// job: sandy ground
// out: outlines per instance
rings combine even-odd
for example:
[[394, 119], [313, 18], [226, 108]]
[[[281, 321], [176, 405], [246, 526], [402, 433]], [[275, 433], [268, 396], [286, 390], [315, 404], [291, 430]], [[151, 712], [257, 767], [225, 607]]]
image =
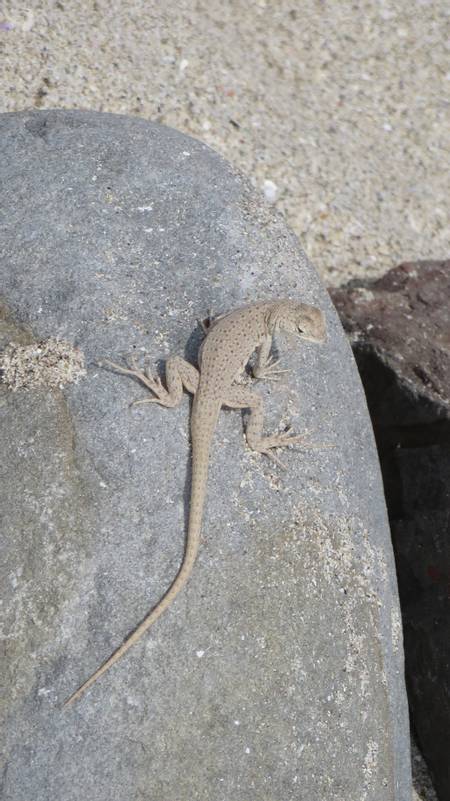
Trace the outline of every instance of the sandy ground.
[[449, 200], [450, 53], [444, 46], [450, 32], [450, 7], [447, 0], [391, 0], [352, 2], [345, 0], [207, 1], [119, 0], [23, 2], [17, 1], [0, 5], [0, 110], [5, 111], [36, 107], [85, 108], [135, 114], [170, 125], [204, 140], [247, 174], [283, 212], [327, 284], [335, 284], [356, 275], [374, 276], [405, 259], [448, 257], [450, 247]]
[[[180, 0], [170, 3], [165, 0], [86, 0], [21, 3], [17, 0], [0, 5], [0, 111], [63, 107], [135, 114], [170, 125], [205, 141], [248, 175], [260, 191], [283, 212], [326, 283], [336, 285], [354, 276], [377, 276], [403, 259], [448, 258], [450, 247], [449, 205], [450, 123], [450, 54], [445, 45], [450, 33], [450, 7], [447, 0], [359, 0], [302, 0], [230, 0]], [[417, 769], [416, 786], [422, 800], [435, 798]]]

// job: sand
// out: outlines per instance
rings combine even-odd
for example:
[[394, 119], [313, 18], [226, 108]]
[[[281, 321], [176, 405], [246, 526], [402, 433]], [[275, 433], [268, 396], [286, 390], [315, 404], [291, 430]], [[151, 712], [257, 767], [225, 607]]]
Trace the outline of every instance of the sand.
[[376, 2], [254, 2], [187, 1], [75, 2], [7, 2], [0, 10], [0, 111], [34, 108], [85, 108], [133, 114], [168, 124], [207, 142], [250, 177], [258, 189], [283, 212], [327, 284], [335, 285], [354, 276], [378, 276], [401, 260], [448, 257], [450, 243], [448, 175], [449, 143], [450, 58], [444, 44], [450, 30], [448, 2]]

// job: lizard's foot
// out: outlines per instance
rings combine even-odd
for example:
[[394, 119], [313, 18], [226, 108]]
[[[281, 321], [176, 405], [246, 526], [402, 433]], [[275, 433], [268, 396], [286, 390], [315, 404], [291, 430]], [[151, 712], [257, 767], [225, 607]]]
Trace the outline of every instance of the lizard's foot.
[[146, 403], [155, 402], [165, 406], [174, 406], [173, 401], [169, 394], [162, 384], [161, 380], [158, 376], [154, 377], [150, 372], [147, 364], [144, 370], [140, 369], [136, 361], [136, 357], [133, 355], [129, 357], [128, 367], [121, 365], [108, 360], [104, 360], [99, 364], [107, 365], [117, 372], [135, 377], [149, 389], [153, 393], [154, 397], [133, 401], [130, 406]]
[[261, 446], [254, 449], [266, 456], [279, 465], [282, 469], [287, 469], [286, 465], [279, 459], [277, 455], [273, 453], [272, 448], [285, 447], [291, 444], [297, 444], [301, 445], [301, 449], [326, 449], [336, 447], [332, 444], [328, 443], [315, 443], [305, 442], [305, 437], [302, 435], [290, 435], [287, 433], [261, 438]]
[[288, 431], [283, 433], [275, 434], [268, 436], [255, 437], [247, 438], [249, 446], [254, 450], [268, 457], [282, 468], [287, 470], [286, 466], [273, 451], [273, 449], [286, 447], [292, 444], [302, 444], [307, 447], [316, 447], [304, 442], [305, 438], [303, 435], [290, 434]]
[[290, 372], [286, 369], [277, 368], [279, 361], [271, 357], [262, 364], [256, 363], [252, 370], [253, 378], [260, 380], [271, 380], [275, 381], [280, 380], [276, 377], [280, 374]]
[[135, 401], [133, 405], [144, 403], [157, 403], [165, 407], [173, 408], [179, 405], [183, 396], [183, 387], [195, 394], [198, 388], [199, 378], [198, 370], [191, 364], [178, 356], [170, 357], [166, 363], [166, 387], [164, 387], [159, 376], [153, 377], [146, 358], [144, 369], [140, 369], [133, 354], [129, 359], [127, 366], [122, 365], [106, 360], [99, 364], [110, 366], [116, 372], [134, 377], [150, 390], [152, 397]]
[[288, 432], [276, 434], [268, 436], [260, 437], [259, 442], [252, 441], [251, 448], [260, 452], [266, 452], [274, 448], [282, 448], [290, 445], [304, 442], [304, 435], [299, 435], [291, 434]]

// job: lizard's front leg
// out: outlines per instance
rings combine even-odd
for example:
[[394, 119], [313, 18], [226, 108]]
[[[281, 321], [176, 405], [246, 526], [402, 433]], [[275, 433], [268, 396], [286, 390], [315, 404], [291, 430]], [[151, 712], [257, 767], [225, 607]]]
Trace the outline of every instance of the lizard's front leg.
[[283, 467], [286, 467], [270, 450], [279, 447], [285, 447], [291, 444], [299, 443], [304, 441], [304, 437], [300, 435], [292, 435], [288, 433], [279, 433], [266, 436], [262, 434], [264, 415], [262, 398], [256, 393], [246, 387], [234, 386], [233, 386], [222, 401], [222, 404], [231, 408], [248, 408], [250, 411], [250, 416], [245, 429], [246, 438], [248, 446], [253, 450], [262, 453], [266, 455]]
[[105, 360], [101, 363], [110, 366], [117, 372], [135, 377], [153, 393], [154, 397], [135, 401], [133, 405], [155, 402], [167, 407], [173, 408], [181, 403], [183, 392], [183, 387], [194, 395], [197, 391], [199, 380], [199, 372], [193, 365], [180, 357], [175, 356], [169, 358], [166, 363], [166, 380], [167, 390], [163, 385], [159, 377], [154, 377], [147, 367], [142, 371], [138, 366], [133, 356], [130, 361], [131, 366], [127, 367]]
[[259, 347], [257, 351], [256, 363], [252, 370], [253, 378], [260, 379], [277, 380], [276, 375], [285, 372], [289, 372], [286, 370], [277, 368], [279, 361], [270, 356], [270, 352], [272, 345], [272, 335], [267, 335]]

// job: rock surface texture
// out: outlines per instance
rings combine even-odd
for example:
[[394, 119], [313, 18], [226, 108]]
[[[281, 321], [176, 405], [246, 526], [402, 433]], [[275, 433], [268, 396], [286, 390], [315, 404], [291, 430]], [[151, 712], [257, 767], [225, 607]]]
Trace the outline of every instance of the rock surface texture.
[[431, 769], [439, 799], [450, 799], [449, 745], [450, 739], [450, 307], [450, 261], [403, 263], [374, 283], [333, 290], [332, 297], [350, 336], [365, 388], [380, 453], [397, 564], [405, 637], [406, 666], [412, 721], [422, 750]]
[[[2, 561], [7, 678], [3, 797], [9, 801], [152, 800], [165, 801], [294, 801], [410, 801], [409, 737], [403, 678], [402, 636], [392, 554], [375, 447], [359, 377], [336, 314], [310, 265], [283, 221], [257, 199], [245, 181], [207, 147], [174, 131], [134, 118], [59, 110], [0, 116], [2, 239], [0, 328], [4, 381], [0, 388]], [[318, 448], [285, 450], [286, 472], [244, 448], [240, 413], [222, 412], [213, 446], [201, 552], [188, 587], [151, 631], [74, 706], [61, 710], [61, 703], [120, 643], [171, 583], [182, 558], [189, 485], [189, 401], [170, 411], [154, 404], [129, 408], [130, 400], [149, 397], [132, 379], [98, 368], [100, 358], [147, 353], [155, 366], [173, 352], [195, 361], [202, 334], [195, 320], [256, 300], [289, 295], [320, 306], [327, 313], [329, 341], [320, 347], [285, 335], [276, 338], [283, 366], [291, 371], [278, 382], [257, 385], [266, 402], [266, 430], [290, 423]], [[49, 384], [41, 383], [33, 345], [44, 355]], [[32, 359], [32, 385], [24, 386], [26, 357]]]

